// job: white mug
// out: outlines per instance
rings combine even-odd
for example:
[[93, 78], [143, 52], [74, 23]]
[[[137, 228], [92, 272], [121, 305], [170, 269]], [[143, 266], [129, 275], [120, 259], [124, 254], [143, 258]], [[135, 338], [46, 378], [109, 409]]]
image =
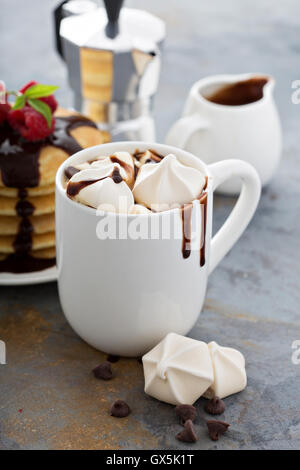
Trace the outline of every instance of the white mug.
[[[67, 159], [58, 170], [56, 181], [56, 218], [58, 283], [61, 305], [67, 319], [75, 331], [88, 343], [98, 349], [108, 353], [126, 356], [140, 356], [156, 344], [169, 332], [185, 335], [194, 325], [200, 313], [204, 301], [208, 276], [243, 233], [254, 213], [260, 197], [260, 182], [256, 170], [247, 163], [237, 160], [222, 161], [208, 166], [190, 153], [167, 145], [139, 142], [122, 142], [102, 145], [83, 150]], [[108, 156], [117, 151], [143, 151], [149, 148], [164, 156], [173, 152], [182, 163], [200, 169], [207, 177], [205, 204], [200, 204], [198, 200], [193, 202], [192, 223], [194, 238], [190, 256], [184, 259], [182, 248], [183, 243], [182, 210], [178, 208], [163, 212], [139, 215], [104, 213], [97, 217], [96, 210], [68, 198], [64, 186], [64, 171], [66, 167], [94, 159], [100, 156]], [[243, 182], [241, 194], [231, 214], [217, 234], [211, 239], [212, 228], [213, 192], [221, 184], [233, 176], [241, 178]], [[134, 236], [116, 239], [106, 236], [99, 223], [128, 223], [135, 227], [139, 224], [150, 223], [151, 228], [165, 223], [171, 231], [165, 239], [152, 237], [144, 239]]]
[[[222, 159], [238, 158], [248, 162], [255, 167], [264, 186], [271, 180], [279, 164], [281, 153], [281, 128], [278, 113], [273, 99], [274, 79], [270, 76], [254, 73], [238, 75], [218, 75], [205, 78], [197, 82], [192, 86], [184, 108], [183, 117], [172, 126], [166, 138], [166, 143], [186, 150], [192, 153], [208, 164], [214, 163]], [[222, 105], [211, 102], [205, 98], [224, 86], [260, 76], [266, 77], [268, 81], [263, 89], [263, 96], [260, 100], [247, 104], [236, 106]], [[227, 194], [237, 194], [240, 189], [239, 180], [231, 180], [219, 187], [218, 191]]]

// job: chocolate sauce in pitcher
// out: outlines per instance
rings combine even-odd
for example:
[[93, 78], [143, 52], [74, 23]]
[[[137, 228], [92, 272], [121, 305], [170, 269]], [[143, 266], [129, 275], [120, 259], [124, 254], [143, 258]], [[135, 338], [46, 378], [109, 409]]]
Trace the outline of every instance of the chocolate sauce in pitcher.
[[5, 186], [10, 187], [18, 188], [18, 200], [16, 204], [16, 213], [20, 218], [20, 222], [17, 234], [13, 243], [14, 253], [8, 256], [4, 259], [0, 260], [0, 272], [24, 273], [42, 270], [55, 265], [55, 258], [37, 258], [32, 255], [32, 241], [33, 227], [29, 217], [34, 214], [35, 206], [28, 201], [26, 188], [38, 187], [40, 181], [39, 164], [39, 158], [41, 150], [46, 146], [52, 146], [63, 150], [70, 155], [82, 149], [82, 148], [72, 136], [70, 132], [71, 130], [81, 126], [87, 126], [96, 128], [96, 125], [88, 119], [80, 115], [73, 115], [66, 117], [56, 118], [55, 129], [52, 135], [42, 141], [30, 142], [23, 138], [14, 130], [6, 122], [0, 126], [0, 166], [2, 181]]
[[224, 105], [229, 106], [239, 106], [249, 104], [260, 100], [263, 96], [263, 89], [269, 80], [265, 77], [254, 77], [247, 80], [241, 81], [231, 84], [222, 86], [222, 87], [212, 94], [206, 97], [207, 100], [216, 104]]

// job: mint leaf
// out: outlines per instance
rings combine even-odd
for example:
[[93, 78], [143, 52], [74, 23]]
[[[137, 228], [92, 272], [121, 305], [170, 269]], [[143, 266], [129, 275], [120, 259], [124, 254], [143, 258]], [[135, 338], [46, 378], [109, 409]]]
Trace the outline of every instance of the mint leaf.
[[34, 85], [33, 85], [24, 92], [24, 95], [29, 99], [35, 99], [50, 96], [60, 87], [56, 86], [40, 84], [36, 84]]
[[22, 94], [22, 95], [17, 96], [16, 100], [12, 108], [14, 110], [22, 109], [25, 105], [26, 101], [26, 97]]
[[47, 122], [50, 129], [52, 122], [52, 115], [51, 108], [44, 102], [40, 100], [36, 99], [28, 99], [28, 104], [38, 112], [43, 115]]

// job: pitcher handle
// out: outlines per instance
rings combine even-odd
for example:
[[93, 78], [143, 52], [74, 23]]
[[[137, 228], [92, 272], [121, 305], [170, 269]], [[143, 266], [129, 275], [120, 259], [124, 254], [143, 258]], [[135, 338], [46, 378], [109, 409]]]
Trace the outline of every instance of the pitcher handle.
[[190, 115], [183, 117], [176, 122], [171, 128], [168, 133], [166, 139], [166, 144], [174, 146], [179, 148], [184, 149], [188, 140], [196, 131], [208, 128], [208, 123], [195, 113], [195, 114]]
[[241, 190], [239, 197], [232, 211], [226, 221], [213, 238], [211, 242], [211, 251], [209, 269], [209, 274], [211, 273], [236, 242], [244, 231], [252, 218], [257, 207], [260, 198], [261, 188], [260, 179], [256, 170], [248, 163], [241, 160], [232, 159], [215, 163], [208, 166], [213, 178], [213, 191], [221, 184], [230, 178], [237, 176], [241, 178], [243, 184]]

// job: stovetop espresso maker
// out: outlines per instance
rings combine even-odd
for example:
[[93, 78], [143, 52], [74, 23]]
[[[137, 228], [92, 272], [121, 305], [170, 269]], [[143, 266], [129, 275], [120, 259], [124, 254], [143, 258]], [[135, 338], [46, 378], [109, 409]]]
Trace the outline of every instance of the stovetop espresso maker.
[[158, 85], [160, 75], [162, 46], [165, 36], [165, 25], [163, 21], [149, 13], [141, 10], [122, 8], [123, 0], [104, 0], [105, 8], [98, 8], [97, 4], [90, 0], [69, 0], [61, 3], [54, 12], [55, 19], [57, 48], [67, 66], [70, 85], [74, 93], [74, 107], [98, 123], [98, 127], [111, 133], [112, 140], [155, 140], [155, 129], [152, 115], [153, 101]]

